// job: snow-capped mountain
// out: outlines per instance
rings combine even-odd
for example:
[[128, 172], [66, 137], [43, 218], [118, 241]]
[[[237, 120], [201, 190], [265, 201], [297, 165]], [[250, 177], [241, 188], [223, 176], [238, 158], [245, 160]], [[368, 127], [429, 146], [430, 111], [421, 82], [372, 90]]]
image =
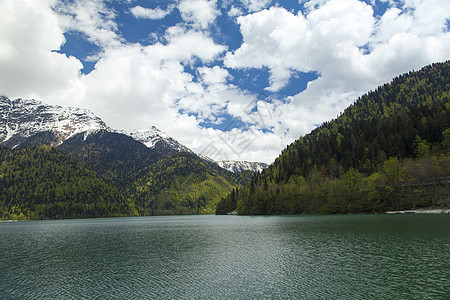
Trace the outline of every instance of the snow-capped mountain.
[[207, 162], [216, 164], [220, 167], [224, 169], [234, 173], [237, 172], [246, 171], [261, 172], [267, 168], [268, 164], [260, 162], [237, 161], [227, 160], [220, 161], [216, 161], [207, 156], [206, 156], [202, 154], [197, 154], [197, 156]]
[[269, 164], [258, 162], [236, 161], [218, 161], [217, 164], [222, 168], [232, 172], [238, 172], [248, 170], [255, 172], [261, 172], [267, 168]]
[[70, 107], [63, 107], [55, 105], [47, 105], [35, 100], [29, 100], [21, 99], [11, 100], [5, 97], [0, 97], [0, 144], [14, 147], [20, 144], [29, 138], [39, 134], [47, 133], [51, 134], [50, 144], [55, 145], [60, 144], [69, 138], [79, 133], [92, 133], [101, 130], [111, 130], [101, 119], [88, 110]]
[[164, 149], [179, 152], [186, 152], [193, 153], [190, 149], [183, 145], [154, 126], [150, 128], [137, 130], [127, 133], [131, 137], [147, 146], [149, 148], [158, 150], [162, 150]]
[[[72, 137], [83, 134], [85, 139], [90, 135], [102, 131], [113, 133], [124, 134], [128, 136], [163, 155], [170, 155], [180, 152], [186, 152], [193, 153], [193, 151], [155, 127], [127, 132], [114, 130], [109, 127], [97, 116], [89, 110], [71, 107], [64, 107], [56, 105], [48, 105], [36, 100], [17, 99], [13, 101], [0, 95], [0, 145], [13, 148], [19, 145], [26, 147], [47, 144], [54, 146], [60, 145]], [[201, 154], [196, 154], [205, 161], [217, 164], [222, 168], [234, 172], [248, 170], [259, 172], [267, 168], [267, 164], [255, 162], [237, 161], [215, 161]]]

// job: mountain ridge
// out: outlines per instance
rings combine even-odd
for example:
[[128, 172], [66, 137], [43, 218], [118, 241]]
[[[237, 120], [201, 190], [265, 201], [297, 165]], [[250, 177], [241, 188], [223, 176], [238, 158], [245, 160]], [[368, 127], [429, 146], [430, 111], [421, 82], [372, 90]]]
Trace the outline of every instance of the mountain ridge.
[[265, 170], [268, 166], [268, 164], [260, 162], [237, 161], [230, 160], [225, 160], [221, 161], [217, 161], [216, 163], [222, 168], [232, 172], [249, 171], [257, 172], [261, 172]]
[[56, 105], [48, 105], [33, 99], [29, 100], [19, 99], [12, 100], [0, 95], [0, 144], [12, 148], [17, 147], [23, 142], [37, 134], [41, 134], [45, 132], [49, 132], [53, 133], [52, 140], [48, 142], [53, 146], [57, 146], [69, 138], [77, 134], [82, 133], [86, 135], [101, 130], [111, 130], [102, 120], [91, 112], [85, 109], [70, 107], [64, 107]]
[[[93, 113], [87, 110], [42, 104], [38, 100], [9, 99], [2, 96], [0, 104], [0, 186], [8, 189], [0, 203], [0, 214], [2, 218], [26, 219], [59, 218], [168, 214], [213, 213], [217, 202], [228, 194], [231, 189], [245, 184], [253, 173], [248, 171], [232, 172], [223, 169], [216, 163], [207, 163], [186, 147], [155, 127], [126, 133], [112, 129]], [[91, 193], [79, 184], [93, 188], [96, 193]], [[25, 165], [27, 170], [21, 170]]]
[[193, 153], [193, 151], [180, 143], [165, 133], [154, 126], [150, 127], [152, 128], [138, 129], [125, 133], [130, 136], [136, 140], [142, 143], [149, 148], [155, 149], [161, 149], [159, 150], [166, 149], [172, 152], [184, 152]]
[[[89, 135], [104, 131], [126, 135], [163, 155], [172, 155], [183, 152], [194, 153], [193, 151], [154, 126], [143, 129], [137, 129], [129, 132], [113, 129], [91, 111], [79, 108], [45, 104], [35, 99], [24, 99], [20, 98], [12, 100], [0, 95], [0, 144], [9, 148], [38, 146], [45, 144], [58, 147], [68, 140], [81, 134], [85, 140]], [[248, 171], [259, 172], [268, 166], [264, 163], [237, 161], [216, 162], [211, 159], [206, 159], [217, 164], [221, 167], [233, 172]], [[196, 154], [202, 158], [206, 158], [200, 154]]]

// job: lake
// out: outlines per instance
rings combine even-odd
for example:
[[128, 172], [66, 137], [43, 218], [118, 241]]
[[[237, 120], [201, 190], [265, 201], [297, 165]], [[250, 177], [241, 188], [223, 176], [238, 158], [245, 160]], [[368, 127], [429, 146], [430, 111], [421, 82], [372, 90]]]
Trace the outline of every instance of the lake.
[[450, 215], [335, 215], [329, 216], [182, 216], [38, 221], [0, 223], [0, 299], [62, 298], [67, 299], [160, 299], [261, 299], [448, 299], [450, 292]]

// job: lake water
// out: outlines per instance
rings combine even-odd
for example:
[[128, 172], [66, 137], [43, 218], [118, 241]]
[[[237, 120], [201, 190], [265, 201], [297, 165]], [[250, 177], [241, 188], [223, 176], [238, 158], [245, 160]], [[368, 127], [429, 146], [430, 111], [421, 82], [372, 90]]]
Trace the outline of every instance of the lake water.
[[160, 299], [257, 299], [261, 298], [282, 299], [450, 299], [450, 215], [351, 215], [347, 216], [185, 216], [40, 221], [0, 223], [0, 299], [62, 298], [67, 299]]

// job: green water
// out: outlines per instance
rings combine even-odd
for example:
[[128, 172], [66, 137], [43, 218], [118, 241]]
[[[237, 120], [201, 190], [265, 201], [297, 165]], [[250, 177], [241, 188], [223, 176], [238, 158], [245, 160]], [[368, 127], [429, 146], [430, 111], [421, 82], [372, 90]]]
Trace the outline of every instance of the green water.
[[281, 216], [259, 217], [224, 216], [187, 216], [40, 221], [0, 223], [0, 299], [33, 299], [37, 298], [92, 299], [261, 299], [450, 299], [450, 215], [355, 215], [351, 216]]

